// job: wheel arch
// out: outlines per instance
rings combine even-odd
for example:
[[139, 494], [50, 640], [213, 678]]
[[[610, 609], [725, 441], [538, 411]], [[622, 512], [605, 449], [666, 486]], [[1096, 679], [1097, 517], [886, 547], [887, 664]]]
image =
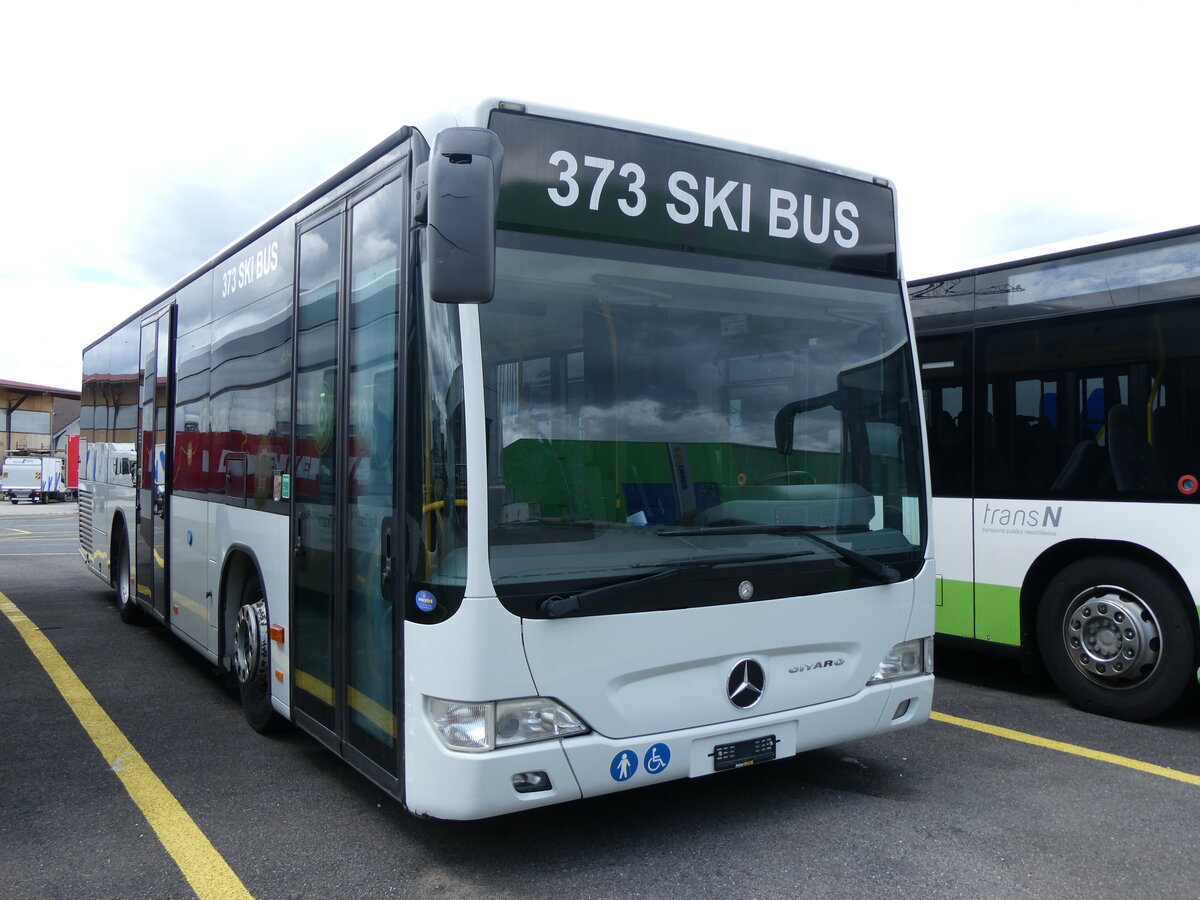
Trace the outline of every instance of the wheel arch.
[[[1160, 555], [1140, 544], [1123, 541], [1092, 539], [1073, 539], [1054, 545], [1038, 556], [1030, 566], [1021, 587], [1020, 598], [1020, 623], [1022, 656], [1026, 661], [1038, 659], [1040, 652], [1037, 635], [1037, 612], [1045, 591], [1056, 573], [1078, 560], [1094, 556], [1124, 559], [1139, 563], [1155, 571], [1170, 582], [1180, 595], [1195, 607], [1195, 598], [1184, 579], [1173, 565]], [[1200, 659], [1200, 616], [1192, 615], [1190, 621], [1197, 655]]]
[[114, 513], [109, 534], [108, 581], [110, 587], [116, 589], [116, 562], [121, 543], [125, 543], [129, 549], [131, 566], [133, 562], [133, 555], [132, 538], [129, 532], [124, 511], [119, 509]]

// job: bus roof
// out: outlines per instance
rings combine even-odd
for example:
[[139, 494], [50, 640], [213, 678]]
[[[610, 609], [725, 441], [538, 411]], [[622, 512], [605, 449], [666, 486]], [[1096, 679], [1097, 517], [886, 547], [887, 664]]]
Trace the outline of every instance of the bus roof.
[[1165, 225], [1148, 232], [1143, 229], [1121, 229], [984, 257], [972, 264], [949, 270], [910, 277], [908, 281], [912, 284], [943, 280], [998, 271], [1003, 269], [1078, 256], [1088, 253], [1121, 248], [1171, 238], [1200, 233], [1200, 224]]
[[871, 183], [892, 186], [889, 179], [861, 171], [828, 163], [781, 150], [741, 142], [727, 138], [684, 130], [658, 124], [607, 116], [590, 112], [546, 105], [491, 98], [481, 103], [475, 111], [475, 125], [486, 126], [490, 112], [495, 109], [507, 109], [532, 115], [616, 129], [715, 148], [775, 161], [798, 165]]
[[490, 98], [473, 107], [429, 115], [420, 124], [404, 126], [290, 203], [265, 221], [232, 242], [85, 347], [86, 351], [99, 344], [134, 320], [138, 320], [207, 271], [234, 255], [366, 168], [417, 133], [430, 142], [444, 128], [467, 124], [485, 127], [492, 109], [508, 109], [538, 116], [601, 126], [728, 150], [769, 160], [798, 165], [894, 189], [888, 179], [785, 152], [678, 129], [553, 106]]

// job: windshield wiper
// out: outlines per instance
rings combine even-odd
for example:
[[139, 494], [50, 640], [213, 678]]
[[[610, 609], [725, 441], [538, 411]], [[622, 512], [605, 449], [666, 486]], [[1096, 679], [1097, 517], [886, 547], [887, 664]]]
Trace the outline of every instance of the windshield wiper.
[[688, 568], [707, 568], [723, 565], [777, 560], [813, 554], [812, 550], [797, 550], [780, 552], [736, 555], [691, 559], [636, 563], [632, 568], [660, 568], [664, 570], [647, 575], [638, 575], [566, 596], [556, 595], [544, 599], [538, 605], [539, 612], [551, 618], [558, 618], [585, 610], [610, 596], [622, 593], [630, 586], [654, 581], [668, 577]]
[[814, 532], [821, 531], [837, 531], [834, 526], [740, 524], [724, 526], [704, 526], [690, 529], [668, 530], [657, 532], [660, 536], [675, 537], [691, 536], [768, 534], [777, 535], [802, 535], [831, 549], [845, 561], [886, 583], [894, 583], [903, 579], [898, 570], [875, 559], [835, 543]]

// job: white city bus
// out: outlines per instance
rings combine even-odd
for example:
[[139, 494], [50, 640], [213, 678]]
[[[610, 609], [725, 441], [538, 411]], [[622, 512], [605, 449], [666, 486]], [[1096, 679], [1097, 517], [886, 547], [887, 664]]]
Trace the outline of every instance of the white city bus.
[[508, 102], [483, 104], [472, 127], [405, 128], [175, 285], [84, 351], [82, 552], [90, 569], [116, 589], [124, 618], [153, 617], [238, 681], [248, 720], [260, 731], [287, 720], [306, 730], [418, 814], [466, 820], [731, 769], [918, 724], [930, 716], [934, 578], [927, 551], [926, 469], [913, 344], [897, 250], [893, 187], [888, 182], [725, 141]]
[[1200, 227], [1024, 254], [1020, 257], [909, 284], [918, 337], [929, 436], [938, 570], [937, 631], [943, 637], [1020, 652], [1030, 662], [1039, 658], [1064, 693], [1081, 708], [1133, 721], [1155, 717], [1193, 694], [1200, 658], [1200, 560], [1194, 543], [1200, 507]]

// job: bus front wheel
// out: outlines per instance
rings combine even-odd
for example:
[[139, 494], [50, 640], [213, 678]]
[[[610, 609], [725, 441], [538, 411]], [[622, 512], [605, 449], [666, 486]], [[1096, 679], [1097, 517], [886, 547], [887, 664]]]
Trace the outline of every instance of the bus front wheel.
[[264, 733], [273, 730], [280, 721], [271, 704], [269, 675], [270, 659], [268, 611], [264, 591], [255, 579], [245, 585], [236, 621], [234, 639], [234, 665], [242, 704], [247, 719], [255, 730]]
[[1051, 677], [1073, 703], [1090, 712], [1132, 721], [1148, 720], [1168, 710], [1187, 693], [1196, 669], [1196, 640], [1185, 599], [1165, 577], [1155, 570], [1129, 559], [1092, 557], [1068, 565], [1050, 581], [1037, 612], [1037, 633], [1041, 655]]

